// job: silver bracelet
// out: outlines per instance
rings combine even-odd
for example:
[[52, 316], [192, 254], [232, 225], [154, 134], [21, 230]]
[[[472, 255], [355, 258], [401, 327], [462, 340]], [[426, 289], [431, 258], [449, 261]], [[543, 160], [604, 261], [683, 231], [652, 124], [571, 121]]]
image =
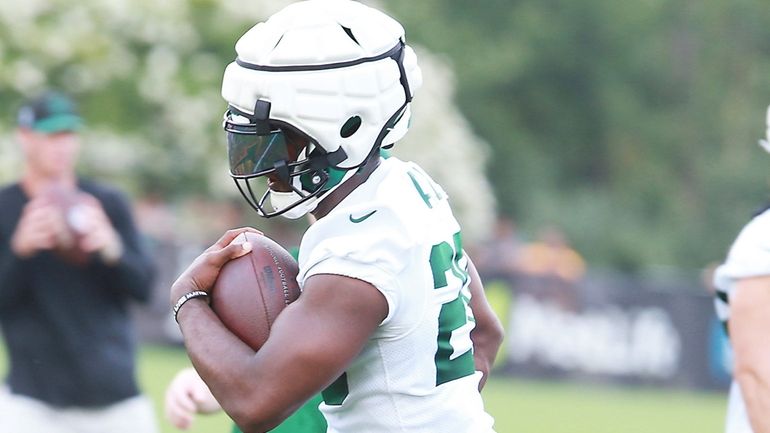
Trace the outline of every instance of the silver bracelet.
[[178, 324], [178, 320], [177, 318], [179, 311], [184, 304], [191, 299], [199, 297], [206, 297], [208, 302], [209, 293], [203, 291], [197, 290], [186, 293], [179, 298], [175, 304], [173, 308], [173, 315], [174, 319]]

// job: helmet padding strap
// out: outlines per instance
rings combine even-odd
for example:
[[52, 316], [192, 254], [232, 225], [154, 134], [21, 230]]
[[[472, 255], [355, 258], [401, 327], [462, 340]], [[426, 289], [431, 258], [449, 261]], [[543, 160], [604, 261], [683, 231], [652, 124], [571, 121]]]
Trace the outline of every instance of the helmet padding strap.
[[396, 61], [399, 69], [400, 77], [400, 82], [404, 88], [406, 101], [407, 104], [411, 102], [413, 96], [410, 89], [406, 71], [404, 65], [405, 49], [403, 40], [400, 43], [400, 49], [394, 58]]
[[271, 108], [271, 104], [268, 100], [258, 99], [255, 104], [254, 111], [253, 120], [256, 126], [256, 130], [257, 134], [262, 135], [268, 135], [271, 131], [269, 120], [270, 112]]

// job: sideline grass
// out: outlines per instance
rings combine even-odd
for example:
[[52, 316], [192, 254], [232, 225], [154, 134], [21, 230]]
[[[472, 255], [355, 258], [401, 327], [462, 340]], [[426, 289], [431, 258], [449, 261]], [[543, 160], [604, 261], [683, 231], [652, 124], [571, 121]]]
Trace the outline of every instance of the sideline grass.
[[720, 393], [698, 393], [653, 389], [593, 387], [563, 383], [532, 382], [492, 376], [483, 393], [487, 410], [495, 417], [497, 433], [680, 433], [684, 432], [723, 433], [723, 423], [727, 397]]
[[[726, 396], [719, 393], [698, 393], [639, 388], [588, 387], [574, 384], [535, 382], [493, 375], [483, 393], [487, 409], [495, 417], [497, 433], [680, 433], [685, 432], [722, 433]], [[162, 402], [163, 389], [177, 370], [188, 364], [187, 357], [180, 348], [145, 347], [142, 352], [140, 366], [140, 375], [144, 388], [157, 404]], [[229, 421], [224, 415], [200, 417], [191, 433], [229, 433]], [[163, 433], [177, 432], [163, 419], [162, 425]]]
[[[588, 387], [574, 384], [535, 382], [493, 375], [483, 393], [487, 409], [496, 419], [496, 431], [500, 433], [678, 433], [686, 432], [722, 433], [726, 396], [720, 393], [697, 393], [638, 388]], [[189, 365], [188, 357], [180, 347], [146, 346], [141, 349], [138, 367], [141, 386], [154, 402], [162, 433], [179, 433], [163, 417], [162, 409], [164, 390], [177, 371]], [[216, 415], [200, 416], [188, 433], [230, 433], [231, 422], [221, 413]], [[0, 343], [0, 372], [5, 372], [5, 360]]]

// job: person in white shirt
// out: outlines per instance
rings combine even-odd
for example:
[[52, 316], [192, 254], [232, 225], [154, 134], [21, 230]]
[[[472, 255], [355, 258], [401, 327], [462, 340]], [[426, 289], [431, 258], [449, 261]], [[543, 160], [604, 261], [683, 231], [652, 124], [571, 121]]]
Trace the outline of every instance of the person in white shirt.
[[[734, 379], [731, 387], [726, 422], [726, 433], [770, 433], [770, 338], [770, 251], [770, 206], [757, 213], [742, 230], [732, 245], [724, 263], [716, 269], [714, 280], [716, 291], [715, 301], [717, 313], [727, 329], [734, 354]], [[762, 147], [770, 153], [770, 144], [765, 140], [760, 140]], [[768, 108], [767, 122], [768, 126], [768, 139], [770, 139], [770, 108]]]

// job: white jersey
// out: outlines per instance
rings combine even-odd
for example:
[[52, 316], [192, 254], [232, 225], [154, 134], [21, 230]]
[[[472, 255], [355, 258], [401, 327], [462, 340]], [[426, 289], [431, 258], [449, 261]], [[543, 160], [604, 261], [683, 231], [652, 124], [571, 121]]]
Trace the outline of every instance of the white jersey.
[[730, 248], [726, 261], [715, 270], [714, 282], [717, 292], [716, 308], [719, 318], [724, 321], [728, 321], [730, 313], [728, 301], [735, 289], [735, 282], [741, 279], [766, 275], [770, 275], [770, 209], [752, 219], [742, 230]]
[[[766, 275], [770, 275], [770, 209], [753, 218], [743, 229], [731, 247], [726, 260], [715, 272], [714, 283], [716, 290], [715, 304], [718, 317], [726, 324], [730, 316], [729, 300], [734, 294], [736, 282], [741, 279]], [[726, 419], [726, 433], [751, 433], [752, 431], [738, 383], [734, 382], [731, 388]]]
[[303, 238], [300, 249], [298, 282], [303, 286], [306, 280], [315, 274], [338, 274], [369, 282], [383, 294], [388, 304], [388, 314], [344, 374], [323, 392], [324, 400], [321, 409], [328, 422], [330, 433], [424, 432], [493, 433], [493, 419], [485, 412], [478, 388], [481, 373], [475, 371], [470, 333], [475, 323], [469, 304], [467, 261], [462, 249], [459, 225], [452, 215], [445, 192], [415, 164], [390, 158], [382, 162], [366, 182], [359, 186], [327, 215], [310, 227]]

